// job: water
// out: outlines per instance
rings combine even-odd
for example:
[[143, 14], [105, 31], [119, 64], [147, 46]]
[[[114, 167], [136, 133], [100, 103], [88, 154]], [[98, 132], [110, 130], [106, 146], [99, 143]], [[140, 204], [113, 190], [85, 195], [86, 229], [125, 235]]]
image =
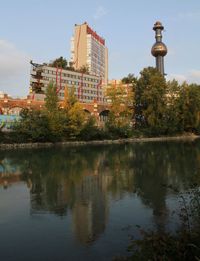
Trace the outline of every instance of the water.
[[199, 173], [200, 165], [200, 142], [169, 142], [106, 146], [92, 146], [76, 148], [4, 151], [0, 152], [0, 260], [4, 261], [11, 260], [101, 260], [111, 260], [113, 256], [127, 254], [126, 249], [129, 243], [130, 235], [136, 238], [140, 237], [138, 226], [146, 229], [165, 230], [175, 230], [178, 225], [177, 213], [179, 208], [178, 194], [165, 186], [172, 186], [183, 192], [195, 175]]

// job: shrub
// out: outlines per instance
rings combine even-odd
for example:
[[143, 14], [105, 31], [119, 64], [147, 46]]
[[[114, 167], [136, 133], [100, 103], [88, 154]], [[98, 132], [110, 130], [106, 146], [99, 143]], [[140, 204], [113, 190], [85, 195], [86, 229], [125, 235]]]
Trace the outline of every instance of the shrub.
[[47, 141], [51, 140], [51, 133], [49, 127], [49, 123], [48, 119], [46, 115], [40, 111], [30, 111], [26, 109], [22, 111], [20, 115], [21, 119], [17, 122], [13, 128], [14, 133], [11, 134], [11, 137], [17, 142], [28, 142], [26, 141], [33, 142], [40, 142]]

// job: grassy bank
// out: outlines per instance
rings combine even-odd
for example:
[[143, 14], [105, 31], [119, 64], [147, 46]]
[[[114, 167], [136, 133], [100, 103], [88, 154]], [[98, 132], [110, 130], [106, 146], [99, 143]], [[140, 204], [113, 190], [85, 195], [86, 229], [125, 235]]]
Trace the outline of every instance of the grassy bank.
[[148, 137], [134, 138], [130, 138], [107, 140], [102, 140], [82, 141], [75, 141], [55, 142], [36, 142], [16, 143], [0, 143], [0, 150], [9, 149], [13, 149], [42, 148], [55, 147], [53, 146], [60, 147], [67, 147], [78, 146], [97, 145], [101, 145], [122, 144], [134, 143], [143, 142], [150, 142], [181, 141], [194, 141], [200, 138], [200, 136], [196, 135], [192, 134], [194, 135], [186, 135], [167, 137], [168, 136], [158, 137]]

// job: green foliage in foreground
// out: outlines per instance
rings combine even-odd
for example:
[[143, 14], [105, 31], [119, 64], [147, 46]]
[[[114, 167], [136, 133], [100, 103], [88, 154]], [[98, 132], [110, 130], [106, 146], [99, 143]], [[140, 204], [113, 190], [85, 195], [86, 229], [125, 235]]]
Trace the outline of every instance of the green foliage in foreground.
[[200, 190], [198, 186], [194, 187], [189, 189], [187, 193], [183, 194], [184, 195], [180, 194], [181, 204], [179, 212], [179, 218], [181, 225], [179, 229], [175, 233], [155, 231], [145, 231], [141, 229], [140, 232], [142, 236], [142, 239], [136, 240], [132, 239], [129, 246], [127, 250], [132, 254], [127, 257], [117, 257], [113, 259], [116, 261], [120, 261], [125, 260], [129, 261], [136, 260], [141, 260], [158, 261], [162, 260], [187, 261], [200, 260]]
[[138, 240], [132, 243], [132, 244], [129, 248], [130, 251], [136, 250], [132, 256], [125, 259], [117, 259], [120, 260], [145, 260], [143, 261], [150, 260], [154, 261], [165, 260], [184, 261], [195, 260], [199, 260], [200, 254], [200, 247], [199, 243], [200, 237], [195, 231], [191, 234], [186, 231], [178, 231], [175, 236], [169, 233], [165, 233], [161, 234], [152, 232], [143, 232], [144, 236], [142, 240]]

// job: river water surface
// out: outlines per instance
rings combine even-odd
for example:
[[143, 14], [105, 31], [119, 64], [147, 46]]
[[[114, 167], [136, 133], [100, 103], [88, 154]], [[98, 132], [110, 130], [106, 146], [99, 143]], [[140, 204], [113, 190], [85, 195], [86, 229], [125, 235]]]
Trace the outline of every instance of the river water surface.
[[161, 231], [168, 230], [174, 231], [178, 225], [177, 215], [179, 207], [179, 196], [171, 187], [183, 192], [189, 183], [200, 170], [200, 141], [193, 142], [155, 142], [124, 145], [91, 146], [83, 147], [4, 151], [0, 151], [0, 260], [4, 261], [29, 260], [112, 260], [112, 256], [127, 255], [126, 249], [130, 241], [130, 236], [140, 238], [139, 226], [146, 229], [152, 229]]

